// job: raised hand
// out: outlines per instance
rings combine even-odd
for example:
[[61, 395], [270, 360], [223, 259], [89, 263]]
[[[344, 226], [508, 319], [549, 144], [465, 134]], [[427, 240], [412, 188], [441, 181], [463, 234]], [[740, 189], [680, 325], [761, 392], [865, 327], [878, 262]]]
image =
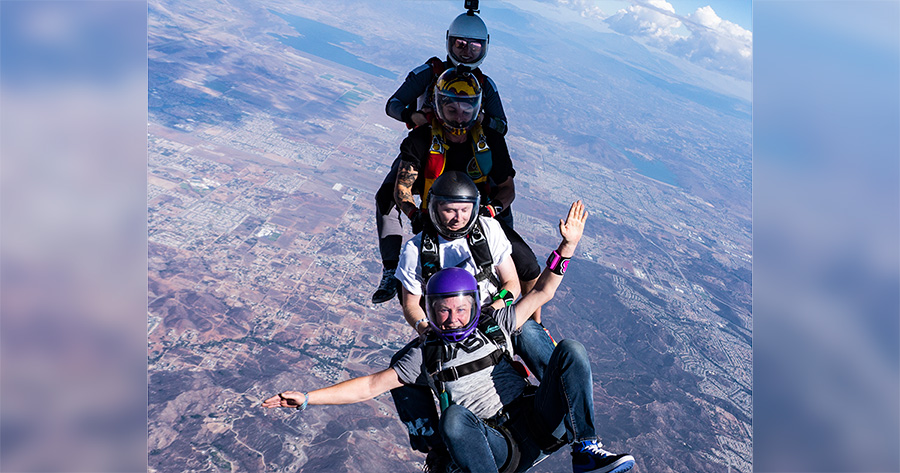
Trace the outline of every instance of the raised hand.
[[564, 244], [576, 245], [582, 236], [585, 222], [587, 218], [588, 214], [581, 200], [578, 200], [571, 205], [565, 221], [559, 220], [559, 232], [563, 239]]

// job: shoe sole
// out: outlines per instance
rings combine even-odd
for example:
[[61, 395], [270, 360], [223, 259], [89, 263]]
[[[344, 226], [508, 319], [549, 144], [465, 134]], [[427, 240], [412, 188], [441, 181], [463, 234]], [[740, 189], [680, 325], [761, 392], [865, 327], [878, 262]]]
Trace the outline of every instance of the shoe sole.
[[588, 473], [622, 473], [631, 470], [634, 465], [634, 461], [633, 457], [629, 455], [621, 458], [615, 462], [601, 469], [587, 470], [580, 470]]
[[391, 300], [395, 298], [397, 294], [395, 293], [390, 296], [386, 298], [380, 299], [382, 298], [377, 299], [373, 298], [372, 301], [373, 304], [379, 304], [390, 301]]

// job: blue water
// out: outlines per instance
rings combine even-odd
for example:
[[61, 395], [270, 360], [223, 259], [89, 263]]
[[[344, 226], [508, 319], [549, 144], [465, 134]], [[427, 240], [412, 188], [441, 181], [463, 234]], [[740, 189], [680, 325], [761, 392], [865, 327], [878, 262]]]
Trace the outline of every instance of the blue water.
[[679, 185], [676, 177], [668, 168], [664, 163], [658, 160], [648, 160], [629, 152], [614, 145], [617, 150], [624, 154], [635, 167], [638, 173], [642, 175], [667, 184], [678, 187]]
[[388, 70], [363, 61], [358, 57], [336, 45], [343, 43], [363, 44], [361, 36], [306, 18], [270, 11], [283, 19], [301, 35], [299, 36], [284, 36], [269, 33], [283, 44], [287, 45], [293, 48], [368, 74], [389, 79], [397, 79], [397, 74]]

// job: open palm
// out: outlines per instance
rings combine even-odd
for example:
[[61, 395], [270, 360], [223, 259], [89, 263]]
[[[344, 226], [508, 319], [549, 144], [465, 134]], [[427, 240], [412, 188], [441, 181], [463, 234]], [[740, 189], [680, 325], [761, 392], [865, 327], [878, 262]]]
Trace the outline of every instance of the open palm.
[[588, 214], [581, 200], [578, 200], [571, 205], [565, 221], [560, 220], [559, 225], [560, 234], [567, 243], [577, 243], [583, 234], [584, 224], [587, 218]]

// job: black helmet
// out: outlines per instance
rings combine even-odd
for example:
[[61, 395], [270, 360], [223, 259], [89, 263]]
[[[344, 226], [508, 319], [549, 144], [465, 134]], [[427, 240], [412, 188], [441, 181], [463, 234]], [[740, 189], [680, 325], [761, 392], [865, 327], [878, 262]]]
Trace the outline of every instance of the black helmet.
[[[475, 224], [480, 206], [480, 194], [475, 184], [466, 174], [456, 171], [446, 171], [433, 182], [428, 193], [428, 209], [430, 218], [438, 233], [449, 240], [465, 237]], [[460, 222], [447, 226], [452, 222], [446, 222], [441, 218], [447, 214], [441, 211], [447, 209], [446, 204], [457, 204], [455, 203], [470, 204], [472, 207], [464, 206], [456, 208], [456, 212], [451, 219], [463, 218], [468, 212], [469, 220], [460, 227]], [[459, 227], [454, 230], [449, 227]]]

